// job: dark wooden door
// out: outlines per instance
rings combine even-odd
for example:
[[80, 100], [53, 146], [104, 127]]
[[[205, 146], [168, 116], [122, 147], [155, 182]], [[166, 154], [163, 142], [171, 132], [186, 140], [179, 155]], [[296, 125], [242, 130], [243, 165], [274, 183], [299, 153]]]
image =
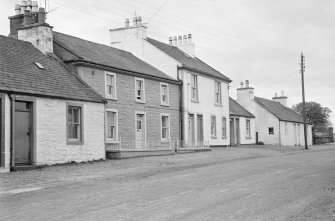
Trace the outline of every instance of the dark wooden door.
[[230, 119], [230, 145], [233, 146], [236, 144], [235, 141], [235, 130], [234, 123], [234, 119], [232, 119], [234, 118]]
[[203, 146], [203, 138], [204, 140], [203, 135], [203, 119], [202, 115], [198, 115], [197, 118], [197, 140], [198, 146]]
[[14, 147], [15, 163], [22, 164], [20, 163], [27, 164], [25, 163], [30, 163], [31, 137], [31, 110], [30, 106], [31, 107], [30, 103], [26, 102], [15, 102], [15, 106], [14, 127]]
[[236, 126], [235, 124], [236, 130], [236, 144], [239, 145], [240, 145], [240, 123], [239, 118], [235, 118], [237, 119], [235, 120], [236, 122]]

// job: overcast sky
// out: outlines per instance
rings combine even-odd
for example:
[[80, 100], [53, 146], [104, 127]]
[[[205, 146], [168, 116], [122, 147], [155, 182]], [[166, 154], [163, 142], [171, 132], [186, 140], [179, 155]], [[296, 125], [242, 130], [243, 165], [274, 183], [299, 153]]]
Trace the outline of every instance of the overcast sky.
[[[125, 17], [132, 19], [135, 13], [143, 18], [144, 22], [148, 22], [148, 36], [167, 43], [170, 36], [192, 33], [196, 47], [196, 56], [203, 60], [233, 80], [230, 86], [230, 95], [236, 99], [236, 89], [241, 81], [249, 80], [251, 86], [255, 88], [255, 96], [271, 99], [276, 91], [279, 95], [284, 90], [290, 106], [301, 101], [300, 52], [304, 53], [306, 57], [306, 71], [305, 75], [306, 101], [316, 101], [329, 108], [334, 112], [330, 120], [335, 124], [335, 5], [335, 1], [331, 0], [170, 0], [85, 0], [78, 1], [62, 0], [50, 0], [47, 9], [51, 11], [48, 15], [48, 23], [53, 26], [54, 30], [104, 44], [109, 45], [109, 29], [123, 26]], [[0, 15], [0, 35], [9, 35], [9, 26], [8, 15], [14, 15], [14, 5], [20, 1], [14, 0], [1, 0]], [[39, 2], [44, 6], [45, 0]]]

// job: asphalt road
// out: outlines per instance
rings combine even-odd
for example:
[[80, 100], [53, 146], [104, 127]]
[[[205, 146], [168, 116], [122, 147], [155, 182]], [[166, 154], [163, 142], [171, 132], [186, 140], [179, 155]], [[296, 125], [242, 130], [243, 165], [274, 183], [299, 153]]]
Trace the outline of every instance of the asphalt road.
[[275, 156], [262, 156], [248, 157], [230, 161], [220, 161], [213, 163], [200, 162], [191, 166], [163, 170], [159, 168], [127, 175], [103, 176], [92, 177], [74, 182], [63, 182], [42, 188], [31, 186], [30, 190], [13, 192], [0, 195], [0, 220], [193, 220], [335, 220], [335, 147], [331, 149], [293, 153]]

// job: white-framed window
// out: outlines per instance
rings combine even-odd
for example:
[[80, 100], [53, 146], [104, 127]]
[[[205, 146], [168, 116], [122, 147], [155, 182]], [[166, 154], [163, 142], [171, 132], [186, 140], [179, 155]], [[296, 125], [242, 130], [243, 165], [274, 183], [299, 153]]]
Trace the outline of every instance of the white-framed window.
[[246, 138], [251, 138], [251, 133], [250, 120], [248, 119], [246, 119]]
[[145, 102], [145, 84], [144, 79], [139, 78], [135, 78], [135, 100], [138, 102], [143, 102], [141, 103]]
[[169, 104], [169, 85], [166, 83], [160, 83], [160, 91], [161, 101], [161, 105], [163, 105], [168, 106]]
[[192, 101], [198, 101], [198, 80], [197, 75], [191, 74], [191, 95]]
[[116, 110], [108, 109], [107, 108], [106, 115], [106, 141], [107, 143], [114, 142], [118, 141], [118, 113]]
[[114, 73], [109, 72], [105, 72], [105, 84], [106, 98], [109, 99], [117, 99], [116, 92], [116, 74]]
[[83, 107], [82, 105], [72, 104], [67, 104], [67, 140], [68, 144], [81, 144], [83, 141], [83, 112]]
[[161, 114], [161, 141], [169, 141], [170, 139], [170, 115], [168, 114]]
[[268, 129], [269, 133], [269, 135], [273, 135], [274, 133], [274, 128], [273, 127], [269, 127]]
[[211, 116], [211, 122], [210, 120], [211, 124], [211, 136], [212, 138], [216, 138], [216, 116], [214, 115]]
[[222, 99], [221, 86], [221, 82], [215, 81], [214, 80], [215, 96], [215, 104], [218, 105], [222, 105]]
[[227, 138], [227, 130], [226, 119], [224, 116], [222, 119], [222, 138], [225, 139]]

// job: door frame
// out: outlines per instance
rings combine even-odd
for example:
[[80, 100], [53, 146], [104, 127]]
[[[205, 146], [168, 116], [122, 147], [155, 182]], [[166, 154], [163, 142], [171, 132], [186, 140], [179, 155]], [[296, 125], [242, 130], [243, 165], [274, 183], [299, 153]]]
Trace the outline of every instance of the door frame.
[[[188, 136], [187, 145], [191, 145], [192, 147], [196, 145], [196, 136], [195, 138], [196, 134], [196, 127], [195, 123], [196, 125], [195, 118], [196, 114], [192, 113], [188, 113], [187, 124], [188, 122], [188, 128], [187, 133], [188, 131]], [[191, 133], [189, 133], [190, 131], [190, 117], [192, 114], [193, 122], [192, 120], [193, 124], [193, 127], [191, 131]], [[191, 136], [192, 134], [192, 139], [189, 138], [191, 138], [190, 134]]]
[[[198, 147], [199, 145], [199, 140], [201, 143], [200, 145], [204, 145], [204, 118], [203, 114], [199, 113], [197, 113], [196, 118], [196, 140]], [[199, 125], [199, 117], [201, 117], [201, 125]], [[201, 141], [200, 139], [201, 137]]]
[[[135, 121], [134, 127], [135, 131], [134, 129], [135, 140], [134, 138], [135, 142], [135, 149], [137, 149], [136, 146], [136, 139], [137, 123], [137, 115], [143, 115], [144, 127], [144, 140], [143, 145], [144, 143], [144, 148], [143, 147], [142, 145], [142, 149], [145, 149], [146, 149], [147, 143], [147, 127], [146, 112], [140, 111], [135, 111], [135, 118], [134, 123]], [[143, 124], [142, 127], [143, 129]]]
[[236, 139], [236, 145], [240, 145], [241, 143], [241, 135], [240, 131], [241, 133], [240, 124], [240, 118], [235, 118], [235, 125], [236, 135], [235, 133]]
[[[12, 126], [11, 124], [12, 130], [12, 140], [14, 140], [15, 129], [14, 125], [15, 119], [15, 102], [17, 101], [26, 102], [30, 102], [31, 104], [30, 117], [30, 134], [31, 132], [30, 139], [30, 163], [31, 165], [35, 165], [37, 161], [36, 158], [36, 98], [31, 97], [27, 96], [15, 95], [13, 98], [12, 121]], [[12, 152], [12, 166], [15, 166], [15, 148], [13, 145]]]
[[5, 122], [5, 101], [6, 95], [1, 93], [0, 94], [0, 167], [5, 167]]
[[235, 124], [235, 120], [234, 118], [230, 118], [229, 120], [230, 138], [230, 146], [235, 146], [236, 144], [236, 133]]

